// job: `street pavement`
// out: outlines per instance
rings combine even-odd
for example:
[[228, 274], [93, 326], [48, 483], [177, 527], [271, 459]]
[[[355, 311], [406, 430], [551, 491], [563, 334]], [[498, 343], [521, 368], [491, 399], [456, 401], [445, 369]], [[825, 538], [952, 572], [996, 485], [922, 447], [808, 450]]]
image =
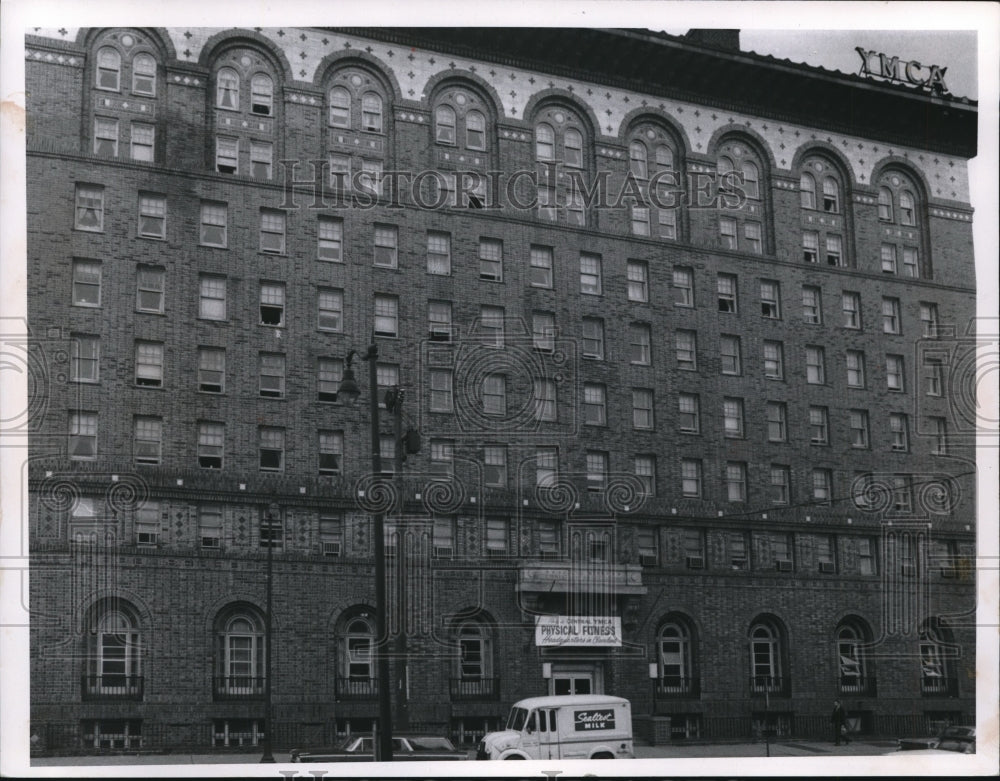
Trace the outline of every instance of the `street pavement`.
[[[895, 740], [855, 740], [849, 744], [837, 746], [831, 742], [779, 740], [766, 745], [764, 741], [745, 743], [695, 743], [654, 746], [635, 743], [636, 759], [681, 758], [767, 757], [769, 751], [771, 757], [875, 756], [891, 752], [896, 746]], [[244, 764], [260, 764], [261, 751], [233, 753], [214, 753], [128, 754], [64, 757], [36, 757], [31, 760], [31, 767], [115, 765]], [[275, 751], [273, 755], [278, 764], [289, 762], [290, 757], [288, 751]], [[323, 765], [307, 765], [313, 769], [319, 769]], [[401, 770], [410, 763], [398, 763]], [[470, 750], [470, 759], [474, 761], [474, 750]]]

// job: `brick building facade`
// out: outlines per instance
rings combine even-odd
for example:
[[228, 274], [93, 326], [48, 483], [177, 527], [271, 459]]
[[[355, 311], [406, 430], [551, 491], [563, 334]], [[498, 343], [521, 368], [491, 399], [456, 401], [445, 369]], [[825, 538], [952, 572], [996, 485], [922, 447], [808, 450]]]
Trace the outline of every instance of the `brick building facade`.
[[[320, 742], [371, 726], [376, 709], [372, 511], [388, 510], [391, 611], [394, 722], [447, 732], [466, 744], [500, 723], [513, 700], [542, 693], [601, 691], [629, 697], [640, 725], [658, 740], [745, 738], [767, 728], [784, 737], [826, 734], [829, 702], [841, 696], [863, 733], [890, 734], [970, 721], [974, 712], [975, 459], [964, 408], [975, 291], [967, 162], [976, 152], [974, 102], [739, 52], [733, 35], [707, 40], [633, 31], [324, 29], [176, 29], [35, 30], [26, 37], [29, 318], [47, 380], [31, 453], [31, 724], [49, 751], [256, 745], [263, 733], [265, 562], [273, 554], [272, 738], [276, 746]], [[337, 397], [348, 354], [378, 345], [378, 389], [402, 388], [402, 428], [420, 431], [421, 446], [395, 475], [393, 414], [381, 414], [383, 476], [370, 475], [367, 364], [354, 360], [363, 401], [353, 408]], [[608, 203], [588, 203], [571, 184], [602, 185]], [[544, 641], [545, 629], [599, 639]]]

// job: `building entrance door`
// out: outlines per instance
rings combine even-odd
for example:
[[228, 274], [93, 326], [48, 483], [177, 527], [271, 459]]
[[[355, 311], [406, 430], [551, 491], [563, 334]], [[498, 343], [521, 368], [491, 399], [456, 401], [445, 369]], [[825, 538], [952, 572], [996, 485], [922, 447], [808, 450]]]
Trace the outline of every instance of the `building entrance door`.
[[554, 695], [603, 694], [603, 682], [602, 669], [598, 663], [582, 664], [561, 664], [553, 663], [549, 687], [549, 694]]

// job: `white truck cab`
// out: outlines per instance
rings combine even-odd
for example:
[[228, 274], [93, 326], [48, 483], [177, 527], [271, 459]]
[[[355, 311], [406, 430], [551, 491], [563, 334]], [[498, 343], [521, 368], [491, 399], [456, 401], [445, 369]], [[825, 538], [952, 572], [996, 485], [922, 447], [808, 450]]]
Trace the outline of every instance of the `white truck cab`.
[[623, 698], [604, 695], [562, 695], [527, 698], [514, 703], [504, 730], [487, 733], [478, 746], [477, 759], [521, 760], [554, 759], [621, 759], [634, 757], [630, 701]]

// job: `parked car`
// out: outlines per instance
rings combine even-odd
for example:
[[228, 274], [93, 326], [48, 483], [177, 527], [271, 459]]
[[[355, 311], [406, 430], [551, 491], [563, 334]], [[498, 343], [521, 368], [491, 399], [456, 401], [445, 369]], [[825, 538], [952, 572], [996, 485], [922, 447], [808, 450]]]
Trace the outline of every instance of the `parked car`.
[[[468, 759], [468, 751], [457, 749], [448, 738], [435, 735], [404, 734], [393, 736], [393, 761], [451, 761]], [[335, 748], [307, 749], [295, 749], [291, 751], [291, 761], [303, 763], [332, 762], [355, 762], [374, 761], [374, 736], [370, 733], [359, 733], [344, 738]]]
[[940, 753], [975, 753], [976, 747], [976, 734], [975, 727], [965, 726], [954, 726], [945, 728], [940, 735], [935, 737], [913, 738], [898, 739], [897, 751], [918, 751]]

